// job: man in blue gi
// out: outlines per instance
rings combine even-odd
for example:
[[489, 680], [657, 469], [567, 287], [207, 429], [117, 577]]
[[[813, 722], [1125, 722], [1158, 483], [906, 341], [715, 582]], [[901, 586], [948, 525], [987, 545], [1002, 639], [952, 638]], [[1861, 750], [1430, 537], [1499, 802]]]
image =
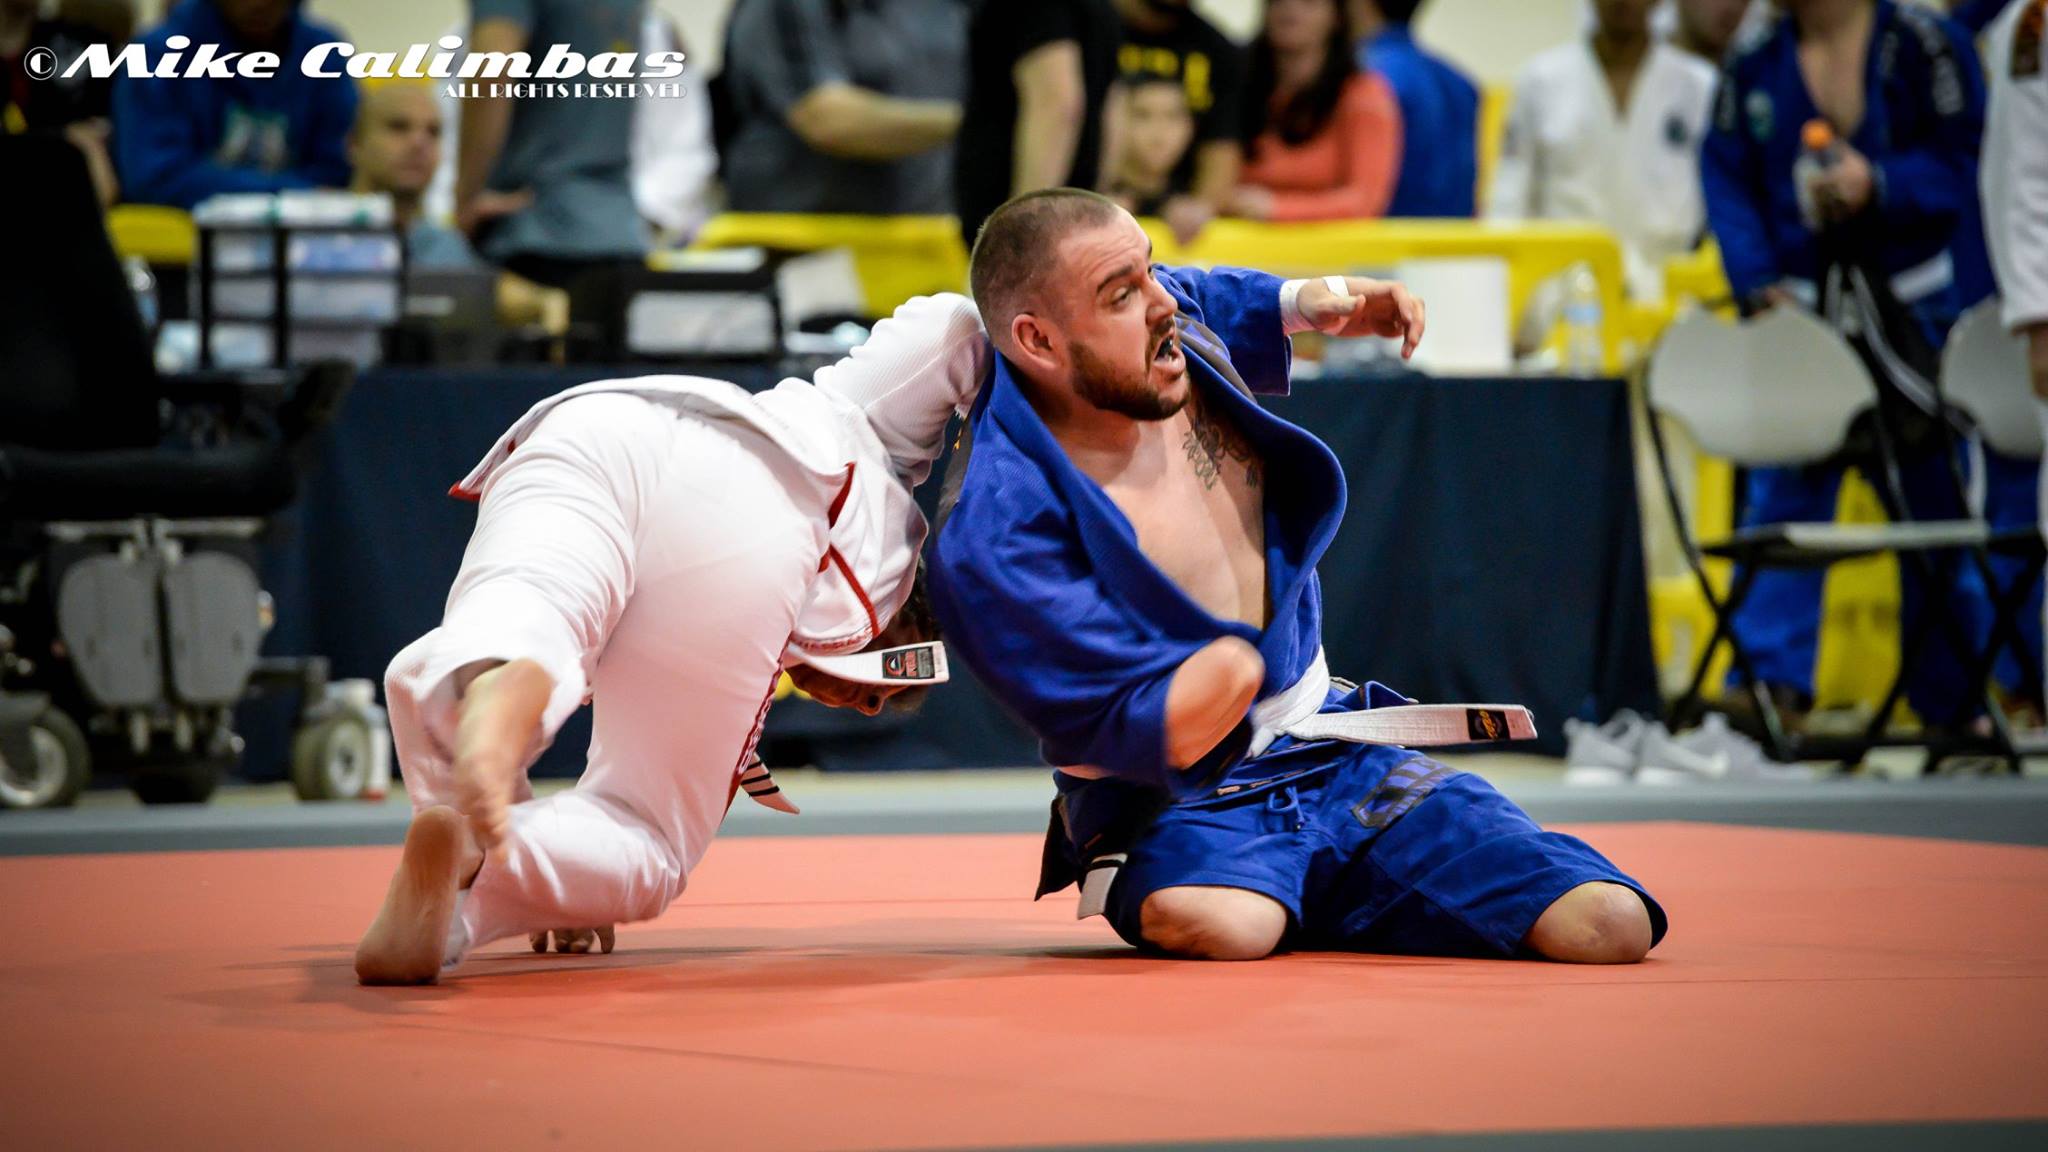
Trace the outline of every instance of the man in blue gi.
[[[1860, 262], [1885, 281], [1926, 344], [1938, 349], [1967, 299], [1957, 274], [1982, 258], [1955, 253], [1981, 244], [1974, 208], [1985, 105], [1983, 73], [1965, 32], [1936, 13], [1890, 0], [1786, 0], [1783, 13], [1736, 45], [1723, 76], [1700, 165], [1709, 225], [1718, 240], [1730, 286], [1746, 312], [1783, 305], [1813, 306], [1829, 260]], [[1762, 571], [1733, 624], [1763, 684], [1795, 712], [1811, 705], [1823, 573], [1819, 569]], [[1832, 520], [1841, 476], [1840, 469], [1757, 468], [1747, 475], [1745, 524]], [[1955, 726], [1970, 720], [1982, 693], [1966, 683], [1961, 656], [1936, 635], [1908, 671], [1908, 701], [1928, 724]], [[1912, 634], [1931, 597], [1945, 598], [1973, 641], [1989, 622], [1988, 602], [1975, 570], [1944, 561], [1938, 588], [1924, 588], [1914, 567], [1902, 566], [1905, 631]], [[1914, 517], [1941, 520], [1966, 515], [1946, 458], [1936, 449], [1904, 460], [1904, 488]], [[1987, 469], [1989, 518], [1996, 524], [2029, 522], [2022, 507], [2033, 475], [1994, 459]], [[1802, 129], [1813, 119], [1827, 122], [1837, 140], [1831, 162], [1801, 177]]]
[[[1060, 791], [1039, 894], [1083, 880], [1083, 916], [1100, 910], [1129, 943], [1190, 958], [1255, 959], [1283, 947], [1632, 962], [1664, 933], [1665, 915], [1644, 889], [1579, 839], [1544, 831], [1481, 780], [1402, 748], [1312, 738], [1324, 715], [1405, 702], [1385, 688], [1334, 683], [1322, 661], [1320, 586], [1314, 569], [1342, 519], [1345, 481], [1333, 453], [1312, 435], [1262, 410], [1247, 394], [1287, 391], [1291, 331], [1402, 336], [1410, 352], [1423, 330], [1422, 307], [1398, 286], [1360, 279], [1301, 282], [1238, 269], [1203, 272], [1152, 266], [1148, 237], [1125, 211], [1093, 193], [1054, 189], [1017, 198], [991, 216], [976, 242], [971, 273], [978, 306], [1001, 357], [969, 420], [973, 444], [931, 573], [934, 606], [958, 654], [1038, 735]], [[1473, 726], [1492, 732], [1498, 715], [1474, 710]]]

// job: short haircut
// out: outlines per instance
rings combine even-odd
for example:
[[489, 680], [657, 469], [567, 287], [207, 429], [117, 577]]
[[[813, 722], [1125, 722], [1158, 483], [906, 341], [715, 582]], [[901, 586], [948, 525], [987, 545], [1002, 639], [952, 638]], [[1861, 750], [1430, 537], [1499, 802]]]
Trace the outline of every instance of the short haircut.
[[971, 290], [987, 331], [999, 344], [1007, 339], [1011, 320], [1037, 302], [1046, 277], [1055, 269], [1053, 254], [1061, 239], [1078, 229], [1111, 223], [1123, 212], [1114, 201], [1091, 191], [1072, 188], [1054, 188], [1027, 193], [1011, 199], [989, 216], [980, 229], [973, 246], [970, 271]]

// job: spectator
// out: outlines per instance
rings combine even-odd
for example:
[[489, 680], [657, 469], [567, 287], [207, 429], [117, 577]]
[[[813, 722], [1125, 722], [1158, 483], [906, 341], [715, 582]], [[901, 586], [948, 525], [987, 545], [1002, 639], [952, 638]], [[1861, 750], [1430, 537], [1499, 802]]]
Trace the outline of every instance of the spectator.
[[1121, 120], [1115, 131], [1110, 134], [1117, 142], [1106, 182], [1110, 195], [1135, 215], [1157, 216], [1171, 197], [1185, 190], [1175, 183], [1176, 173], [1194, 138], [1195, 121], [1181, 82], [1163, 77], [1142, 78], [1125, 89], [1116, 107]]
[[1629, 291], [1639, 299], [1661, 300], [1663, 262], [1696, 246], [1704, 225], [1698, 156], [1713, 98], [1716, 70], [1651, 36], [1650, 16], [1655, 0], [1594, 0], [1595, 25], [1589, 36], [1538, 54], [1520, 72], [1485, 215], [1497, 220], [1557, 219], [1599, 222], [1613, 231], [1622, 246]]
[[1353, 30], [1359, 35], [1360, 68], [1384, 77], [1393, 90], [1399, 106], [1403, 145], [1394, 192], [1387, 211], [1388, 216], [1470, 218], [1476, 214], [1479, 94], [1475, 84], [1453, 66], [1419, 47], [1409, 28], [1422, 0], [1351, 0]]
[[[630, 180], [630, 151], [635, 101], [557, 96], [518, 98], [502, 94], [463, 99], [454, 198], [456, 224], [487, 259], [527, 279], [563, 289], [584, 270], [641, 262], [649, 244], [648, 232], [635, 207]], [[638, 42], [643, 0], [471, 0], [469, 53], [541, 53], [556, 43], [590, 57]]]
[[[711, 187], [719, 165], [712, 139], [712, 127], [707, 87], [701, 70], [690, 65], [675, 82], [683, 88], [680, 96], [645, 94], [636, 101], [630, 157], [634, 198], [641, 215], [655, 228], [665, 244], [686, 245], [711, 213]], [[650, 4], [642, 23], [641, 52], [681, 51], [692, 60], [673, 21]]]
[[[2004, 323], [2027, 343], [2030, 374], [2044, 436], [2048, 439], [2048, 0], [2012, 0], [1986, 34], [1986, 57], [1990, 82], [1981, 194]], [[2047, 524], [2048, 500], [2034, 487], [2032, 516], [2023, 516], [2029, 486], [2014, 461], [1988, 468], [1994, 480], [2004, 471], [2004, 505], [2013, 511], [1997, 518], [2003, 527], [2031, 521]], [[2037, 606], [2026, 618], [2031, 652], [2042, 653], [2042, 635], [2031, 631], [2036, 624], [2048, 626]], [[2001, 579], [2012, 580], [2016, 563], [2001, 564]], [[2040, 685], [2041, 667], [2033, 668], [2033, 683]], [[2038, 600], [2042, 594], [2038, 583], [2032, 595]]]
[[392, 199], [396, 227], [404, 234], [408, 263], [415, 268], [464, 267], [482, 264], [459, 233], [431, 219], [422, 210], [423, 195], [439, 166], [442, 117], [433, 91], [426, 83], [399, 80], [386, 82], [366, 92], [348, 139], [348, 155], [353, 171], [351, 190], [363, 193], [383, 193]]
[[1721, 64], [1749, 16], [1753, 5], [1752, 0], [1673, 0], [1675, 24], [1671, 37], [1671, 45], [1717, 67]]
[[1250, 219], [1288, 221], [1372, 218], [1385, 214], [1396, 178], [1401, 148], [1401, 126], [1395, 97], [1383, 78], [1357, 70], [1342, 0], [1267, 0], [1263, 30], [1250, 49], [1247, 118], [1252, 121], [1241, 184], [1232, 195], [1231, 212]]
[[[117, 198], [118, 184], [108, 146], [110, 82], [98, 80], [83, 72], [68, 78], [63, 75], [89, 44], [112, 42], [97, 28], [62, 19], [39, 20], [39, 0], [0, 0], [0, 133], [15, 135], [27, 133], [62, 135], [84, 155], [91, 180], [103, 209]], [[33, 77], [23, 63], [28, 50], [46, 48], [54, 55], [54, 73], [47, 77]]]
[[[1920, 345], [1938, 347], [1956, 314], [1958, 297], [1952, 248], [1966, 198], [1974, 200], [1985, 96], [1978, 61], [1963, 31], [1937, 14], [1892, 0], [1782, 0], [1784, 15], [1737, 45], [1723, 74], [1701, 162], [1707, 212], [1733, 292], [1746, 310], [1816, 303], [1818, 282], [1829, 265], [1861, 266], [1900, 303]], [[1733, 624], [1764, 684], [1795, 713], [1811, 703], [1822, 572], [1763, 570]], [[1743, 521], [1750, 523], [1832, 520], [1840, 470], [1757, 468], [1748, 473]], [[1967, 721], [1977, 698], [1951, 648], [1937, 636], [1908, 670], [1908, 700], [1926, 723], [1947, 726]], [[1946, 462], [1936, 450], [1905, 461], [1906, 494], [1914, 517], [1932, 519], [1963, 515]], [[1795, 179], [1804, 124], [1817, 118], [1835, 126], [1839, 153], [1801, 189]], [[1968, 575], [1933, 592], [1956, 603], [1956, 616], [1974, 626], [1986, 613], [1983, 587]], [[1929, 595], [1910, 567], [1902, 573], [1905, 632], [1913, 634]], [[1809, 226], [1801, 201], [1811, 205], [1815, 223]]]
[[1044, 188], [1067, 185], [1092, 188], [1098, 181], [1103, 152], [1103, 110], [1117, 72], [1118, 21], [1110, 0], [1035, 0], [1029, 3], [991, 2], [976, 7], [968, 32], [968, 89], [954, 171], [955, 202], [963, 236], [970, 246], [983, 220], [1011, 196]]
[[1189, 191], [1169, 197], [1159, 213], [1182, 243], [1188, 241], [1227, 206], [1239, 180], [1242, 163], [1243, 50], [1192, 9], [1190, 0], [1115, 0], [1122, 22], [1123, 42], [1118, 54], [1119, 75], [1127, 84], [1149, 76], [1180, 80], [1196, 120], [1196, 142], [1176, 174], [1176, 183]]
[[133, 38], [136, 19], [134, 0], [58, 0], [56, 11], [58, 21], [88, 29], [98, 39], [111, 45], [125, 45]]
[[729, 205], [738, 211], [880, 214], [944, 214], [952, 204], [950, 146], [960, 126], [967, 13], [955, 0], [746, 0], [733, 13], [724, 71], [736, 124], [725, 168]]
[[174, 78], [116, 76], [113, 87], [114, 153], [124, 195], [129, 201], [189, 208], [216, 194], [346, 186], [350, 179], [345, 144], [357, 108], [355, 81], [344, 77], [307, 77], [299, 62], [315, 45], [344, 39], [339, 31], [306, 18], [295, 0], [183, 0], [140, 42], [152, 64], [166, 51], [166, 40], [181, 35], [194, 45], [217, 44], [226, 52], [268, 51], [281, 59], [274, 77]]
[[[459, 232], [432, 219], [422, 205], [441, 161], [442, 114], [434, 90], [426, 83], [398, 80], [385, 83], [367, 91], [347, 145], [353, 170], [352, 191], [385, 194], [392, 199], [395, 223], [404, 235], [408, 267], [417, 270], [487, 268]], [[567, 327], [568, 304], [566, 293], [531, 283], [509, 272], [500, 272], [497, 301], [500, 320], [513, 326], [537, 323], [557, 334]]]

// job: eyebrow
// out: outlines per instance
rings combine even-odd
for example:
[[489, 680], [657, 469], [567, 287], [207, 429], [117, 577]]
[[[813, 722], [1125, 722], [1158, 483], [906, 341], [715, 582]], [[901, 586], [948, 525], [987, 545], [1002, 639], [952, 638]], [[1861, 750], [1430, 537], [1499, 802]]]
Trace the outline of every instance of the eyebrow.
[[1102, 279], [1097, 288], [1097, 294], [1117, 281], [1130, 277], [1133, 273], [1133, 265], [1126, 263], [1121, 265]]

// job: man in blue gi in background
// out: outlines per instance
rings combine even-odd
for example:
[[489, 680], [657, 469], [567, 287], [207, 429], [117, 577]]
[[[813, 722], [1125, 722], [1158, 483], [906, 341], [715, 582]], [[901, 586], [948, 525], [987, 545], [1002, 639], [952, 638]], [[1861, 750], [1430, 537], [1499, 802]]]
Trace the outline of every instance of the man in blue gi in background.
[[[1295, 737], [1313, 717], [1404, 701], [1384, 688], [1333, 683], [1323, 662], [1318, 561], [1337, 530], [1346, 500], [1341, 468], [1316, 437], [1264, 411], [1245, 394], [1287, 391], [1291, 331], [1401, 336], [1409, 353], [1423, 332], [1422, 306], [1398, 286], [1359, 278], [1287, 283], [1256, 271], [1155, 268], [1146, 235], [1126, 212], [1094, 193], [1057, 189], [1016, 198], [989, 218], [976, 243], [971, 270], [976, 301], [1001, 358], [969, 421], [973, 444], [931, 573], [934, 606], [958, 654], [1039, 736], [1060, 791], [1039, 894], [1083, 880], [1083, 916], [1101, 910], [1129, 943], [1189, 958], [1257, 959], [1281, 947], [1634, 962], [1663, 935], [1665, 915], [1643, 888], [1579, 839], [1543, 830], [1483, 781], [1400, 747]], [[1496, 736], [1494, 714], [1473, 710], [1474, 735]]]
[[[1859, 262], [1898, 299], [1922, 343], [1938, 350], [1962, 308], [1985, 289], [1959, 283], [1959, 275], [1985, 263], [1974, 204], [1985, 109], [1984, 79], [1966, 32], [1939, 14], [1891, 0], [1784, 0], [1783, 13], [1737, 44], [1724, 71], [1701, 162], [1709, 226], [1719, 243], [1728, 280], [1745, 313], [1782, 305], [1817, 306], [1817, 287], [1831, 262]], [[1762, 683], [1795, 714], [1811, 706], [1823, 575], [1819, 569], [1762, 571], [1733, 623]], [[1757, 468], [1748, 472], [1744, 524], [1833, 520], [1841, 469]], [[1962, 657], [1938, 634], [1926, 644], [1907, 675], [1908, 700], [1925, 723], [1951, 727], [1970, 721], [1982, 699], [1980, 687], [1966, 684]], [[1912, 635], [1932, 596], [1946, 599], [1973, 644], [1989, 625], [1989, 604], [1975, 571], [1950, 559], [1938, 564], [1939, 586], [1927, 589], [1911, 565], [1901, 565], [1904, 632]], [[1937, 448], [1910, 454], [1901, 464], [1910, 513], [1921, 520], [1966, 516], [1948, 461]], [[2026, 523], [2032, 472], [1993, 458], [1987, 467], [1987, 516], [1998, 525]], [[1802, 130], [1814, 119], [1826, 122], [1836, 140], [1826, 164], [1802, 164]]]

